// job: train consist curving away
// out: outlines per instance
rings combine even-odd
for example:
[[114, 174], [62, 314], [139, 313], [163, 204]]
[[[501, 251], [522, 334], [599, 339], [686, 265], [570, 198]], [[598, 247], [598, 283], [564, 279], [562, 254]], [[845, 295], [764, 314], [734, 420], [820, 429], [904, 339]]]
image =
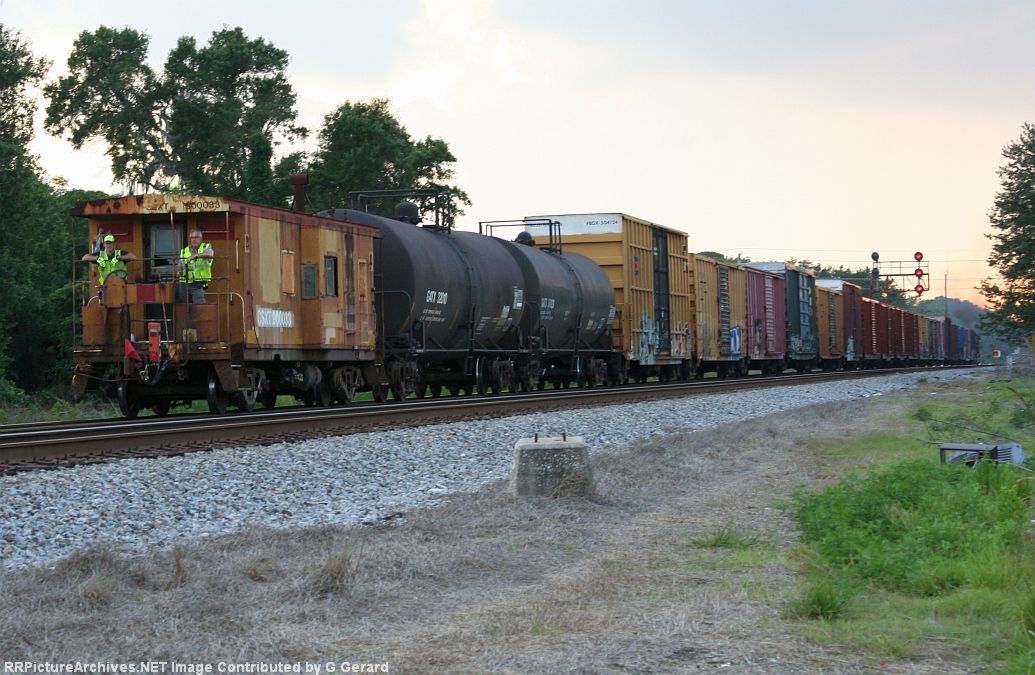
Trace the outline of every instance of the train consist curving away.
[[[864, 298], [858, 285], [816, 280], [811, 271], [782, 263], [731, 265], [689, 253], [687, 233], [621, 214], [541, 216], [482, 224], [479, 234], [418, 222], [416, 206], [404, 201], [394, 220], [347, 208], [315, 215], [216, 197], [151, 194], [78, 203], [72, 213], [88, 218], [91, 240], [100, 233], [115, 235], [116, 248], [136, 254], [125, 275], [108, 274], [101, 295], [95, 266], [79, 292], [83, 338], [74, 351], [76, 394], [96, 387], [116, 395], [122, 412], [131, 418], [147, 407], [162, 416], [174, 406], [205, 399], [213, 412], [275, 405], [278, 395], [293, 395], [315, 407], [350, 402], [358, 391], [372, 391], [374, 399], [450, 394], [625, 383], [653, 377], [670, 380], [748, 372], [971, 363], [977, 358], [977, 334], [944, 318], [928, 318]], [[177, 261], [192, 229], [199, 229], [215, 253], [205, 303], [176, 302]]]

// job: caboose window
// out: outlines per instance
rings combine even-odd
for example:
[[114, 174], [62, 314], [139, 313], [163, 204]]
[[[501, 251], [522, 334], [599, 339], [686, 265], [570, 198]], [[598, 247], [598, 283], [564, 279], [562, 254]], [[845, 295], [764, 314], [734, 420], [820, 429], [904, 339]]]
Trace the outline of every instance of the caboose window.
[[325, 286], [325, 296], [335, 297], [338, 295], [337, 270], [337, 256], [324, 256]]
[[183, 245], [182, 232], [186, 225], [184, 221], [178, 221], [170, 224], [168, 220], [153, 223], [145, 223], [146, 230], [145, 267], [144, 274], [145, 278], [154, 281], [171, 282], [175, 279], [176, 271], [175, 265], [179, 258], [179, 252]]
[[317, 297], [318, 281], [317, 266], [312, 264], [303, 264], [301, 267], [301, 277], [302, 299], [311, 299]]

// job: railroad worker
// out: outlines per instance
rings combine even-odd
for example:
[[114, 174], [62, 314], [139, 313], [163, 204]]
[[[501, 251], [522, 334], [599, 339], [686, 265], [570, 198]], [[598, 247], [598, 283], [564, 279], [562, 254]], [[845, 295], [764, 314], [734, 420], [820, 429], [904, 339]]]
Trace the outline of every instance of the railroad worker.
[[115, 248], [115, 236], [111, 234], [105, 234], [102, 240], [102, 250], [85, 254], [82, 258], [83, 261], [96, 263], [99, 270], [99, 296], [102, 304], [104, 300], [104, 286], [108, 277], [113, 274], [124, 277], [128, 277], [128, 270], [125, 263], [135, 261], [136, 257], [134, 253]]
[[189, 234], [189, 244], [180, 251], [180, 276], [177, 288], [177, 302], [187, 302], [189, 293], [189, 300], [193, 303], [206, 303], [205, 292], [212, 278], [211, 268], [214, 252], [210, 244], [202, 242], [202, 232], [197, 229], [192, 229]]

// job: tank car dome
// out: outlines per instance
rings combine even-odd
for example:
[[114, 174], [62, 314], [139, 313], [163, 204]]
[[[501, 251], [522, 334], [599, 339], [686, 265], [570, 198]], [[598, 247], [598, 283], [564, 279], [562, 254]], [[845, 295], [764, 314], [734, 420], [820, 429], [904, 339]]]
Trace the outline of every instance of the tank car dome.
[[514, 242], [520, 244], [528, 246], [534, 246], [535, 242], [533, 237], [529, 231], [523, 231], [518, 234], [514, 240]]
[[420, 220], [418, 205], [411, 201], [402, 201], [395, 206], [395, 214], [394, 218], [399, 221], [412, 224], [418, 224]]

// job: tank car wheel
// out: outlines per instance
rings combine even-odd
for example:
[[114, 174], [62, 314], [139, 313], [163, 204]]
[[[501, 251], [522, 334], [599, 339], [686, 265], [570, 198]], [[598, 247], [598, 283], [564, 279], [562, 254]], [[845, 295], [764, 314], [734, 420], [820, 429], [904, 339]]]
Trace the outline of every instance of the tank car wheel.
[[433, 384], [428, 386], [429, 388], [431, 397], [436, 398], [441, 397], [443, 390], [443, 386], [440, 384]]
[[207, 400], [210, 413], [222, 415], [226, 413], [229, 402], [229, 394], [223, 389], [215, 372], [209, 372], [208, 379], [208, 387]]
[[121, 380], [117, 383], [116, 394], [120, 410], [125, 417], [130, 418], [136, 418], [140, 412], [141, 406], [136, 385], [132, 381]]
[[234, 393], [233, 398], [234, 398], [234, 402], [238, 410], [242, 412], [251, 412], [255, 410], [256, 397], [250, 396], [244, 392], [239, 391]]
[[167, 400], [161, 400], [153, 403], [151, 407], [155, 415], [159, 417], [164, 417], [169, 414], [171, 407], [171, 402]]
[[333, 389], [329, 377], [324, 376], [319, 383], [312, 388], [307, 394], [306, 398], [308, 403], [315, 407], [326, 407], [330, 406], [333, 400]]
[[475, 379], [474, 389], [473, 392], [480, 396], [486, 396], [489, 392], [489, 376], [486, 372], [486, 359], [479, 356], [475, 362], [475, 371], [474, 375]]
[[387, 403], [388, 392], [387, 389], [382, 385], [378, 384], [371, 386], [371, 392], [374, 401], [378, 403]]
[[264, 392], [260, 395], [260, 401], [265, 409], [269, 410], [274, 408], [276, 405], [278, 396], [276, 392], [272, 390]]
[[332, 371], [330, 375], [334, 400], [344, 404], [350, 404], [354, 398], [358, 387], [362, 377], [357, 370], [347, 368], [338, 368]]

